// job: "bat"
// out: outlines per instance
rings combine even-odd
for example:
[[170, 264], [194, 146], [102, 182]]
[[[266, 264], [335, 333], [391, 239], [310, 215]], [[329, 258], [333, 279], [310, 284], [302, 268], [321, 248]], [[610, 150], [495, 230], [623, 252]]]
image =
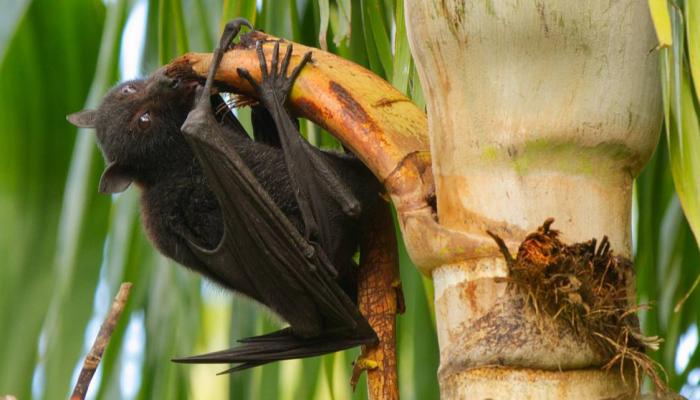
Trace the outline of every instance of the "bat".
[[263, 80], [257, 83], [245, 69], [236, 72], [253, 86], [260, 104], [253, 109], [254, 141], [231, 112], [218, 119], [214, 111], [225, 104], [219, 95], [212, 95], [215, 75], [223, 55], [243, 25], [253, 28], [244, 18], [227, 23], [203, 88], [201, 80], [188, 74], [158, 70], [146, 79], [125, 82], [110, 90], [97, 109], [80, 111], [66, 117], [75, 126], [96, 129], [97, 142], [107, 162], [98, 187], [102, 193], [118, 193], [133, 183], [141, 189], [141, 216], [146, 234], [160, 252], [221, 285], [260, 302], [289, 323], [289, 327], [269, 334], [242, 340], [240, 346], [219, 352], [174, 360], [181, 362], [238, 364], [226, 372], [233, 372], [274, 361], [315, 356], [378, 341], [375, 333], [357, 309], [357, 266], [353, 260], [358, 244], [359, 228], [377, 200], [382, 187], [368, 169], [353, 155], [320, 150], [307, 142], [300, 134], [295, 121], [284, 106], [296, 78], [312, 57], [309, 52], [290, 73], [289, 66], [293, 48], [289, 43], [280, 63], [280, 41], [275, 42], [269, 69], [260, 41], [256, 45]]

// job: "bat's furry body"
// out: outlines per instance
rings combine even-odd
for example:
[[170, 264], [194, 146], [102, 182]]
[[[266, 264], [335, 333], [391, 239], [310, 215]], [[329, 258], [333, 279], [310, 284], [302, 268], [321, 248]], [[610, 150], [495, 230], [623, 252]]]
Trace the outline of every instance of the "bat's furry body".
[[[240, 362], [238, 370], [277, 360], [321, 354], [376, 340], [375, 334], [356, 308], [356, 266], [353, 259], [358, 243], [358, 232], [363, 213], [353, 217], [340, 205], [334, 192], [307, 179], [321, 172], [291, 168], [279, 139], [281, 135], [297, 135], [286, 122], [289, 117], [268, 91], [256, 112], [255, 129], [265, 128], [267, 132], [256, 132], [255, 138], [265, 138], [265, 143], [250, 139], [231, 114], [216, 122], [211, 109], [222, 104], [220, 98], [203, 95], [196, 99], [197, 88], [202, 82], [168, 76], [161, 69], [148, 78], [124, 83], [111, 90], [97, 110], [88, 110], [69, 116], [69, 120], [79, 126], [96, 128], [98, 142], [108, 163], [100, 184], [101, 191], [111, 193], [123, 190], [133, 181], [141, 188], [142, 219], [149, 237], [162, 253], [182, 264], [196, 270], [225, 287], [242, 293], [266, 305], [290, 323], [291, 327], [270, 335], [246, 340], [239, 348], [184, 360], [195, 362]], [[354, 156], [322, 151], [302, 143], [306, 152], [292, 154], [294, 160], [311, 155], [321, 167], [331, 171], [365, 212], [378, 199], [379, 185], [371, 174]], [[246, 198], [249, 204], [235, 204], [222, 200], [223, 190], [213, 190], [216, 183], [235, 195], [246, 190], [246, 179], [237, 183], [237, 172], [248, 169], [255, 181]], [[274, 232], [278, 221], [265, 213], [266, 207], [278, 209], [291, 223], [281, 235], [265, 236], [267, 231]], [[313, 219], [303, 213], [299, 207], [308, 191], [314, 191]], [[226, 152], [206, 140], [196, 141], [197, 134], [223, 141]], [[241, 167], [224, 156], [235, 152], [246, 166]], [[306, 180], [302, 189], [295, 186], [299, 179]], [[318, 231], [309, 228], [316, 223], [321, 227]], [[270, 242], [251, 247], [261, 240]], [[182, 126], [188, 119], [189, 131]], [[257, 195], [260, 188], [268, 195]], [[250, 262], [241, 262], [240, 255]]]

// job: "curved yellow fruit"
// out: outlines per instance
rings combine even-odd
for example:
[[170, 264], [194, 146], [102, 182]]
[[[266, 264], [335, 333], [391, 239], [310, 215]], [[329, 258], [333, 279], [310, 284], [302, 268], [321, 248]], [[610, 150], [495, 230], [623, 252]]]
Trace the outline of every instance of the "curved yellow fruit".
[[[279, 54], [284, 54], [287, 45], [293, 44], [293, 52], [290, 64], [290, 71], [306, 52], [312, 52], [312, 60], [305, 67], [295, 82], [288, 104], [294, 113], [315, 123], [328, 131], [354, 152], [385, 185], [398, 208], [410, 208], [423, 207], [432, 191], [432, 176], [430, 172], [430, 157], [427, 133], [427, 119], [425, 113], [390, 84], [367, 69], [325, 51], [282, 40]], [[252, 32], [241, 37], [241, 41], [225, 53], [216, 77], [217, 85], [229, 87], [233, 92], [253, 96], [252, 88], [237, 74], [237, 68], [247, 69], [255, 79], [261, 79], [260, 70], [255, 44], [262, 39], [264, 51], [269, 64], [274, 42], [281, 39], [259, 32]], [[191, 68], [196, 75], [203, 78], [207, 75], [212, 57], [211, 53], [189, 53], [171, 62], [166, 68]]]
[[[395, 206], [405, 242], [412, 260], [427, 275], [435, 266], [463, 262], [465, 259], [499, 253], [490, 240], [485, 241], [482, 235], [474, 235], [452, 230], [439, 224], [434, 206], [435, 189], [432, 175], [426, 114], [386, 81], [361, 66], [321, 50], [283, 40], [279, 49], [282, 55], [290, 43], [294, 46], [290, 67], [295, 67], [306, 52], [312, 51], [312, 60], [302, 71], [295, 83], [287, 104], [294, 113], [315, 123], [331, 133], [356, 154], [384, 185]], [[216, 77], [218, 87], [232, 92], [255, 97], [249, 83], [237, 75], [237, 68], [247, 69], [256, 80], [261, 79], [258, 57], [255, 49], [257, 40], [263, 41], [265, 55], [269, 65], [274, 42], [281, 39], [259, 32], [253, 32], [241, 37], [241, 41], [230, 49], [224, 56]], [[163, 68], [174, 74], [193, 75], [203, 80], [207, 76], [212, 57], [211, 53], [189, 53], [174, 60]]]

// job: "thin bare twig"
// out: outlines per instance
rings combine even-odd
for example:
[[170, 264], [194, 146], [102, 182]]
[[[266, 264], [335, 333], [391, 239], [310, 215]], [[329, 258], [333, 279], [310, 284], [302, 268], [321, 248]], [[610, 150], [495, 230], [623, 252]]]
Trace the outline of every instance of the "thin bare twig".
[[110, 340], [112, 334], [127, 301], [132, 284], [129, 281], [121, 284], [118, 292], [111, 306], [111, 308], [102, 325], [90, 351], [86, 357], [76, 385], [71, 396], [71, 400], [81, 400], [85, 398], [90, 383], [100, 362], [105, 349]]

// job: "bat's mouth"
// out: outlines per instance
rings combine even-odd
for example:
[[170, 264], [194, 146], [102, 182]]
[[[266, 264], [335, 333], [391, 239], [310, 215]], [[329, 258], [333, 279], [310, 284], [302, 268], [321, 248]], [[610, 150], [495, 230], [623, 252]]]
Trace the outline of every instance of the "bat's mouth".
[[181, 89], [184, 93], [186, 97], [194, 99], [198, 87], [202, 87], [205, 83], [198, 80], [184, 80], [179, 83]]
[[177, 88], [179, 90], [183, 90], [186, 95], [194, 95], [195, 89], [199, 86], [203, 86], [205, 82], [205, 79], [196, 74], [190, 66], [180, 63], [174, 63], [164, 67], [156, 73], [160, 73], [171, 80]]
[[[213, 83], [212, 98], [212, 111], [216, 120], [227, 125], [232, 124], [235, 117], [233, 109], [241, 107], [258, 105], [258, 100], [252, 97], [238, 94], [235, 88], [221, 81], [216, 81]], [[206, 78], [199, 75], [193, 70], [190, 64], [183, 62], [174, 62], [162, 68], [162, 73], [169, 78], [177, 81], [184, 95], [182, 100], [186, 100], [194, 108], [196, 88], [204, 86]]]

